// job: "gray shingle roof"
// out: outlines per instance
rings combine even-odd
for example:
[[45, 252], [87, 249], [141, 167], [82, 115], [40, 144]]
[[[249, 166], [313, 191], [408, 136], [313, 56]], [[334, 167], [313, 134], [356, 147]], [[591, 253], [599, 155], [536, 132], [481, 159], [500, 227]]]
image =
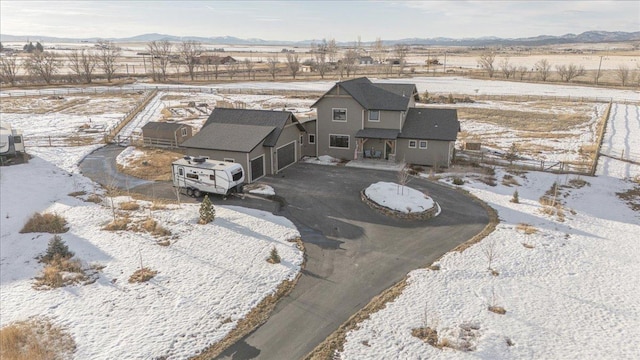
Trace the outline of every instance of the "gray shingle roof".
[[[350, 95], [364, 108], [368, 110], [378, 110], [401, 111], [405, 111], [409, 104], [409, 99], [413, 94], [413, 90], [408, 90], [415, 88], [415, 85], [407, 84], [374, 84], [367, 78], [363, 77], [337, 83], [334, 87], [338, 86], [345, 90]], [[311, 106], [313, 107], [318, 103], [317, 102]], [[332, 92], [333, 88], [328, 91]]]
[[249, 152], [259, 145], [277, 129], [273, 126], [250, 125], [223, 123], [211, 123], [202, 128], [195, 136], [181, 143], [181, 147], [242, 152]]
[[240, 109], [215, 108], [203, 126], [203, 130], [211, 124], [215, 123], [224, 124], [233, 124], [271, 127], [273, 131], [269, 135], [265, 140], [264, 146], [271, 147], [275, 146], [280, 135], [291, 116], [296, 123], [297, 121], [291, 112], [285, 111], [256, 110]]
[[457, 111], [453, 109], [417, 108], [410, 108], [407, 114], [405, 122], [401, 132], [398, 136], [400, 138], [415, 139], [432, 140], [455, 141], [460, 130], [460, 124], [457, 117]]
[[356, 138], [379, 139], [384, 139], [393, 140], [398, 137], [399, 131], [394, 129], [384, 129], [370, 128], [366, 128], [358, 131], [355, 136]]
[[165, 131], [169, 130], [170, 131], [175, 131], [181, 128], [181, 127], [190, 126], [188, 125], [178, 123], [158, 122], [149, 122], [146, 124], [141, 128], [143, 131], [149, 129], [147, 130]]

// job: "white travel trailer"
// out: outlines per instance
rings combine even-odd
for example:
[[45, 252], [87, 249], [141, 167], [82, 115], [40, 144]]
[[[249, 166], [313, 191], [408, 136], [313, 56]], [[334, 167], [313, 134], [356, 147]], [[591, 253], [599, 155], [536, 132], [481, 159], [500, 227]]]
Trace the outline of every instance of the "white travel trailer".
[[22, 131], [17, 130], [12, 128], [10, 124], [5, 122], [0, 122], [0, 156], [5, 157], [18, 155], [16, 154], [20, 153], [24, 153], [25, 149], [23, 140]]
[[173, 186], [190, 196], [199, 197], [206, 193], [228, 195], [229, 193], [242, 192], [245, 178], [243, 169], [240, 164], [228, 162], [212, 160], [204, 157], [192, 157], [187, 156], [172, 163], [172, 174]]

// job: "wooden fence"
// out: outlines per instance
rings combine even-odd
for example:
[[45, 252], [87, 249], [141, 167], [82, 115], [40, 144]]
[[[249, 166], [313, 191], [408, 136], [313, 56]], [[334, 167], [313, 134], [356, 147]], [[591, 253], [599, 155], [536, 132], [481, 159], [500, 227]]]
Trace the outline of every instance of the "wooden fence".
[[132, 120], [141, 112], [156, 95], [158, 91], [154, 90], [148, 93], [144, 98], [119, 121], [111, 128], [107, 129], [107, 133], [105, 136], [105, 142], [108, 143], [112, 142], [114, 137]]
[[573, 162], [551, 161], [528, 159], [518, 159], [510, 160], [494, 155], [489, 155], [483, 151], [461, 150], [456, 150], [456, 157], [462, 159], [469, 161], [473, 163], [490, 165], [505, 166], [522, 170], [537, 171], [541, 171], [555, 173], [571, 173], [587, 175], [591, 173], [591, 169], [592, 165], [590, 161], [577, 161]]

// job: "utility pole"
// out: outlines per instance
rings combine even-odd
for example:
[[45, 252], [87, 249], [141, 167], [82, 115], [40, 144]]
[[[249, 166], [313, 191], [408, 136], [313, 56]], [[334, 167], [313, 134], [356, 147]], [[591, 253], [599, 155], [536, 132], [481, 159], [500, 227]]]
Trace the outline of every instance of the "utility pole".
[[600, 74], [601, 66], [603, 58], [602, 54], [600, 57], [600, 58], [598, 70], [596, 76], [595, 86], [596, 85], [598, 85], [599, 78]]

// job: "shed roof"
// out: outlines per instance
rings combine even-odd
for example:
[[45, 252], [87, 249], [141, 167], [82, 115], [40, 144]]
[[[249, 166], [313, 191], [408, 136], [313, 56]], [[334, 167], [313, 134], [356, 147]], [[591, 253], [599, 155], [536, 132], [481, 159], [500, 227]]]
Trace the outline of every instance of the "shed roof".
[[407, 114], [405, 122], [401, 132], [398, 136], [399, 138], [416, 139], [432, 140], [455, 141], [457, 138], [457, 134], [460, 130], [460, 124], [457, 117], [457, 109], [414, 108], [410, 108]]
[[273, 126], [265, 126], [223, 123], [211, 123], [204, 127], [193, 137], [185, 141], [180, 145], [183, 147], [216, 150], [243, 152], [249, 152], [259, 145], [277, 129]]
[[149, 122], [140, 129], [145, 130], [168, 131], [175, 131], [183, 127], [192, 127], [189, 125], [177, 123], [163, 122]]

